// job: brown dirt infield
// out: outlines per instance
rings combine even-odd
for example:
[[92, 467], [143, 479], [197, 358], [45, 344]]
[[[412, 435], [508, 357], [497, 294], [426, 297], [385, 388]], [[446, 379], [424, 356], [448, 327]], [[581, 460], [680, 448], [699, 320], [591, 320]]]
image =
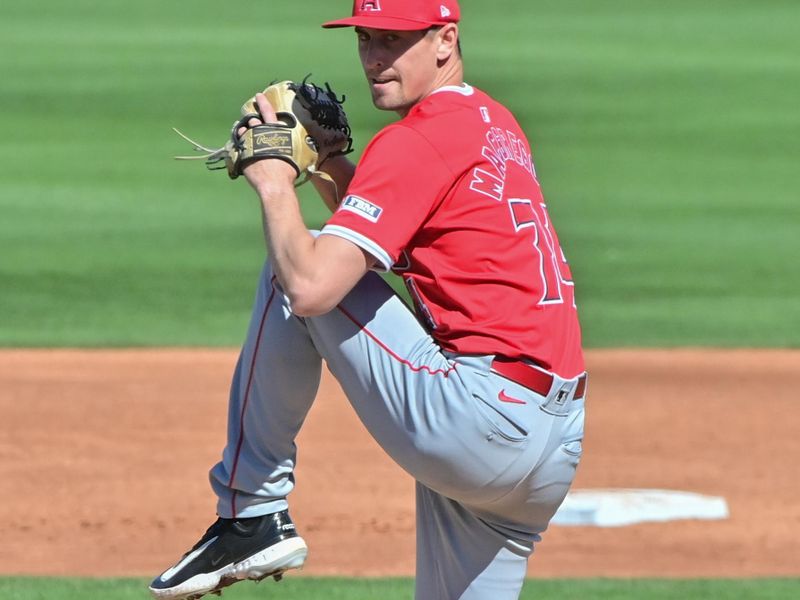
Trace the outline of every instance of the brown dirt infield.
[[[1, 572], [7, 574], [153, 576], [178, 558], [213, 520], [214, 500], [207, 482], [207, 470], [218, 458], [224, 439], [228, 380], [237, 355], [231, 350], [168, 350], [78, 351], [0, 351], [0, 496]], [[796, 462], [800, 456], [800, 351], [617, 351], [588, 352], [591, 383], [587, 409], [586, 453], [575, 488], [637, 487], [685, 490], [725, 496], [732, 512], [727, 521], [684, 521], [607, 529], [551, 527], [530, 564], [531, 577], [621, 576], [800, 576], [800, 484]], [[304, 574], [412, 575], [414, 559], [413, 487], [411, 479], [390, 462], [357, 421], [334, 380], [327, 375], [299, 441], [298, 488], [291, 497], [292, 514], [312, 549]]]

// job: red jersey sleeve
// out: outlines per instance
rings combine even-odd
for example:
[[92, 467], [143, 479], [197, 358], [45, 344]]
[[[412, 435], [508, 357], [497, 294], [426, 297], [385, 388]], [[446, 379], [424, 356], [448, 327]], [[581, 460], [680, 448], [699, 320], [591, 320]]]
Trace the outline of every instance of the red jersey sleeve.
[[408, 243], [445, 196], [457, 178], [431, 143], [418, 131], [399, 122], [384, 129], [372, 140], [365, 150], [344, 199], [322, 230], [322, 235], [335, 235], [349, 240], [374, 256], [383, 270], [390, 270]]

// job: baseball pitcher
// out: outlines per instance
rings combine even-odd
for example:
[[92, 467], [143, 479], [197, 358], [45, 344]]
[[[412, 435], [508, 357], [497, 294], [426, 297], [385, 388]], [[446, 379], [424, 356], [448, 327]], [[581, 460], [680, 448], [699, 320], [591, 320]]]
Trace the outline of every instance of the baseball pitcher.
[[[180, 560], [152, 582], [149, 590], [158, 599], [195, 599], [241, 580], [275, 577], [303, 565], [308, 548], [288, 514], [295, 462], [295, 439], [317, 392], [323, 359], [339, 382], [358, 416], [386, 453], [416, 480], [417, 526], [416, 598], [420, 600], [514, 600], [520, 595], [529, 555], [571, 486], [582, 451], [586, 381], [573, 279], [543, 197], [528, 140], [512, 114], [498, 101], [464, 81], [459, 35], [460, 8], [456, 0], [354, 0], [352, 15], [323, 27], [353, 27], [368, 89], [377, 109], [395, 112], [399, 117], [369, 142], [357, 167], [348, 158], [350, 131], [339, 96], [308, 81], [277, 83], [244, 104], [223, 149], [205, 149], [210, 167], [223, 162], [231, 178], [245, 177], [260, 201], [269, 257], [259, 281], [250, 326], [231, 384], [227, 442], [221, 461], [209, 472], [219, 518]], [[294, 186], [309, 177], [333, 213], [319, 233], [310, 233], [303, 223]], [[403, 278], [414, 305], [410, 310], [375, 271], [391, 271]]]

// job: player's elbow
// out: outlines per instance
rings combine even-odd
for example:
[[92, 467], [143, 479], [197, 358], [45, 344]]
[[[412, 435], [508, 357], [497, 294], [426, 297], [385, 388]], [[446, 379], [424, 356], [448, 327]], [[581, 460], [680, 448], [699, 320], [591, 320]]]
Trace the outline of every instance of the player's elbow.
[[332, 310], [337, 304], [326, 302], [316, 302], [305, 300], [293, 300], [291, 303], [291, 307], [292, 313], [299, 317], [314, 317], [326, 314]]
[[285, 292], [289, 301], [290, 308], [293, 314], [300, 317], [313, 317], [322, 315], [331, 311], [338, 303], [340, 299], [327, 294], [312, 282], [295, 284], [291, 289]]
[[334, 309], [367, 272], [370, 265], [363, 250], [347, 241], [331, 236], [320, 236], [317, 240], [316, 245], [323, 245], [312, 262], [313, 266], [302, 271], [295, 269], [286, 269], [282, 271], [287, 281], [282, 281], [293, 314], [302, 317], [312, 317], [326, 314]]

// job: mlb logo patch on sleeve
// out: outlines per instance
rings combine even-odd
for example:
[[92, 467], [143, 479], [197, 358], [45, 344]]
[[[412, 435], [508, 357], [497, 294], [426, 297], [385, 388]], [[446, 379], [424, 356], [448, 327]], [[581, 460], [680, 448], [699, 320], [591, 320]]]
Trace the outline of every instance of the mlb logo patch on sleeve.
[[340, 206], [340, 210], [347, 210], [356, 214], [374, 223], [377, 223], [382, 213], [383, 209], [376, 205], [355, 195], [348, 195], [344, 200]]

